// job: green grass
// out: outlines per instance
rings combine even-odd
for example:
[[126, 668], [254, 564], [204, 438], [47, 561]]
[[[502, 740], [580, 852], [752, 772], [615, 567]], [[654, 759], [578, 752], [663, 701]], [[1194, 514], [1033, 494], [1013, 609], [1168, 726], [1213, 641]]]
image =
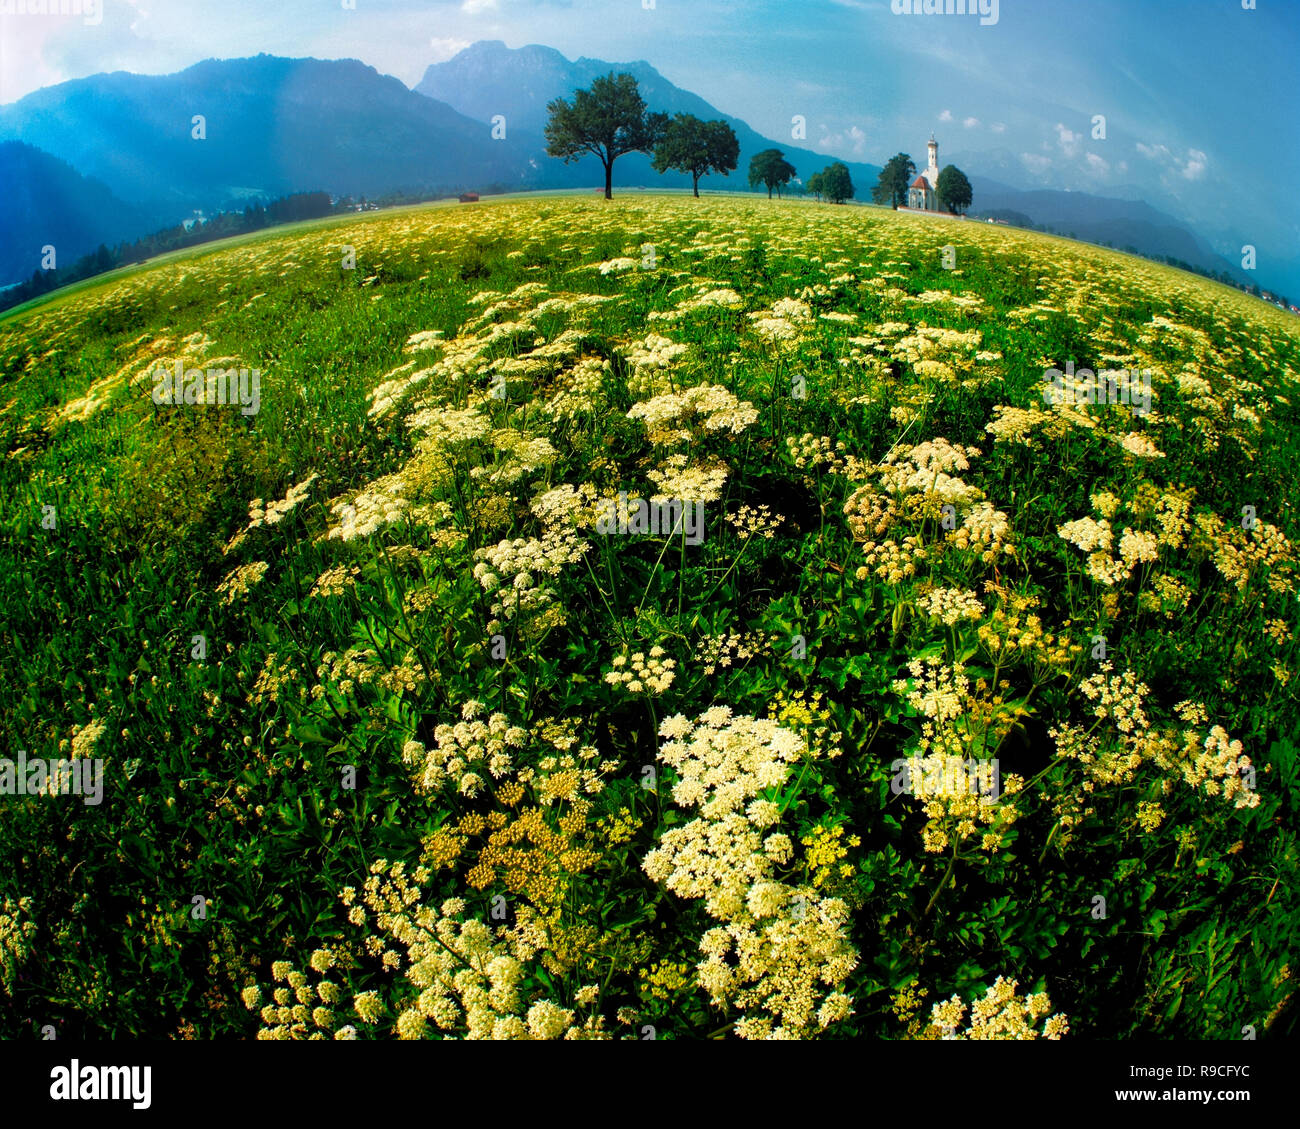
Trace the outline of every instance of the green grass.
[[[1069, 1038], [1293, 1036], [1297, 902], [1296, 390], [1300, 345], [1295, 319], [1228, 288], [1101, 248], [990, 225], [746, 197], [635, 194], [611, 202], [561, 195], [396, 209], [260, 232], [82, 283], [0, 320], [0, 756], [56, 757], [70, 744], [105, 761], [105, 801], [0, 795], [0, 1032], [7, 1036], [269, 1037], [517, 1034], [681, 1038], [788, 1031], [800, 1037], [934, 1038], [943, 1032], [930, 1007], [955, 995], [969, 1005], [1004, 977], [1069, 1019]], [[705, 541], [594, 533], [601, 499], [652, 496], [682, 468], [726, 475], [704, 490]], [[152, 403], [152, 372], [176, 361], [260, 370], [261, 411]], [[1045, 369], [1150, 369], [1154, 415], [1111, 405], [1057, 411], [1042, 402]], [[995, 804], [899, 793], [899, 760], [937, 754], [999, 763], [1003, 791]], [[732, 824], [688, 785], [712, 733], [750, 758], [727, 769], [745, 796]], [[674, 664], [657, 692], [608, 681], [637, 655]], [[734, 853], [691, 864], [682, 846], [722, 826]], [[715, 931], [724, 926], [758, 946], [742, 971]], [[1087, 516], [1111, 529], [1100, 560], [1077, 524]], [[701, 412], [662, 398], [710, 384]], [[740, 900], [690, 885], [690, 865]], [[289, 495], [282, 521], [249, 513]], [[780, 982], [806, 984], [802, 1000], [771, 994]]]

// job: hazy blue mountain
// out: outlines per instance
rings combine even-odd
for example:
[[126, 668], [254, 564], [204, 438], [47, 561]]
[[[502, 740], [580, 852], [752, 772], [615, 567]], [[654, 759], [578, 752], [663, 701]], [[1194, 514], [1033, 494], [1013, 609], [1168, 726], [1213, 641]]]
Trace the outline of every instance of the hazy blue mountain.
[[4, 207], [0, 209], [0, 285], [28, 279], [41, 265], [43, 246], [55, 247], [57, 266], [68, 266], [103, 243], [111, 246], [160, 224], [156, 215], [118, 200], [103, 182], [85, 177], [64, 161], [22, 142], [0, 142], [0, 183], [5, 184]]
[[[712, 175], [701, 181], [702, 189], [746, 189], [750, 157], [767, 148], [780, 148], [803, 180], [830, 164], [837, 157], [762, 136], [742, 120], [721, 111], [698, 96], [675, 86], [646, 61], [616, 63], [583, 57], [571, 62], [556, 49], [535, 44], [512, 50], [501, 41], [479, 41], [443, 63], [430, 65], [415, 91], [448, 104], [466, 116], [487, 122], [498, 114], [505, 115], [508, 129], [518, 128], [540, 135], [547, 124], [547, 103], [589, 86], [593, 79], [613, 72], [633, 74], [650, 111], [690, 113], [704, 120], [725, 119], [733, 128], [741, 145], [737, 170], [726, 177]], [[658, 175], [651, 170], [649, 157], [630, 153], [614, 163], [615, 184], [689, 186], [690, 177], [679, 174]], [[880, 166], [846, 160], [860, 199], [869, 198], [869, 190], [879, 176]], [[604, 182], [595, 159], [574, 164], [587, 174], [584, 183]]]
[[1256, 280], [1216, 253], [1205, 241], [1178, 220], [1141, 200], [1123, 199], [1049, 189], [1021, 190], [979, 175], [970, 175], [976, 212], [1013, 210], [1027, 215], [1036, 225], [1050, 227], [1061, 233], [1092, 242], [1107, 243], [1120, 250], [1131, 247], [1146, 255], [1171, 256], [1204, 270], [1229, 272], [1234, 278], [1248, 283]]
[[[173, 75], [102, 74], [45, 88], [0, 109], [0, 139], [21, 140], [58, 155], [126, 199], [152, 203], [182, 218], [195, 208], [211, 209], [248, 198], [317, 190], [371, 196], [402, 189], [479, 187], [496, 182], [519, 188], [531, 182], [541, 164], [541, 139], [516, 130], [507, 141], [492, 141], [488, 128], [439, 102], [413, 93], [401, 82], [355, 60], [325, 61], [260, 55], [256, 58], [202, 62]], [[191, 120], [198, 113], [206, 118], [206, 141], [191, 138]]]
[[[837, 157], [766, 137], [668, 80], [647, 62], [613, 63], [584, 57], [572, 62], [552, 48], [534, 45], [517, 49], [485, 40], [428, 69], [415, 90], [357, 60], [288, 59], [273, 56], [205, 61], [172, 75], [101, 74], [42, 89], [0, 109], [0, 142], [23, 142], [0, 149], [0, 173], [14, 202], [1, 221], [0, 285], [31, 276], [33, 247], [55, 242], [62, 264], [97, 245], [138, 237], [203, 211], [243, 206], [248, 200], [314, 190], [373, 197], [395, 192], [422, 193], [597, 186], [604, 181], [595, 157], [569, 165], [545, 155], [546, 105], [612, 71], [633, 73], [650, 109], [728, 121], [742, 145], [738, 169], [728, 177], [707, 176], [703, 188], [745, 188], [749, 159], [761, 149], [779, 147], [805, 180]], [[978, 174], [977, 154], [962, 154], [978, 211], [1009, 210], [1078, 237], [1244, 276], [1181, 221], [1144, 201], [1053, 190], [1025, 190]], [[690, 186], [687, 174], [654, 174], [647, 155], [627, 154], [615, 164], [615, 187]], [[860, 200], [868, 200], [881, 166], [846, 160]], [[506, 118], [506, 139], [492, 139], [490, 122], [499, 113]], [[206, 118], [206, 141], [191, 138], [192, 116]]]

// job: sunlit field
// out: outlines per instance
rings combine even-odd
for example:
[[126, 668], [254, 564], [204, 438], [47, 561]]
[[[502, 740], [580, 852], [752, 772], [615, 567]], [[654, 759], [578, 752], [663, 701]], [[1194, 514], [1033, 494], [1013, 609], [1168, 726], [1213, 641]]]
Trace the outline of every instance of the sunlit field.
[[0, 1033], [6, 1036], [319, 1039], [516, 1038], [1210, 1038], [1293, 1037], [1300, 905], [1297, 630], [1300, 321], [1234, 290], [1118, 253], [999, 226], [801, 202], [649, 195], [603, 200], [560, 196], [417, 210], [309, 227], [173, 260], [0, 320]]

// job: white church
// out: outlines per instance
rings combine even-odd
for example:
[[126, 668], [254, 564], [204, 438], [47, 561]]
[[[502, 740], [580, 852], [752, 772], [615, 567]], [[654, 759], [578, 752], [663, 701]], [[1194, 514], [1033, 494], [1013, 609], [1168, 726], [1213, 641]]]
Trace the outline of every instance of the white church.
[[907, 208], [933, 212], [941, 211], [937, 195], [937, 185], [939, 174], [937, 159], [938, 145], [933, 133], [928, 143], [928, 167], [916, 177], [909, 187]]

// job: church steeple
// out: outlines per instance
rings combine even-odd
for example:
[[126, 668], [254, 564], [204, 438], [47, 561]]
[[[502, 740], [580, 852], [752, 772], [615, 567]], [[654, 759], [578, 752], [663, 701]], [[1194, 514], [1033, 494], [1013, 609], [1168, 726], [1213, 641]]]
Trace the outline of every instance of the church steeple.
[[931, 169], [937, 168], [937, 152], [938, 146], [932, 131], [931, 137], [928, 143], [928, 152], [929, 160], [928, 164]]

